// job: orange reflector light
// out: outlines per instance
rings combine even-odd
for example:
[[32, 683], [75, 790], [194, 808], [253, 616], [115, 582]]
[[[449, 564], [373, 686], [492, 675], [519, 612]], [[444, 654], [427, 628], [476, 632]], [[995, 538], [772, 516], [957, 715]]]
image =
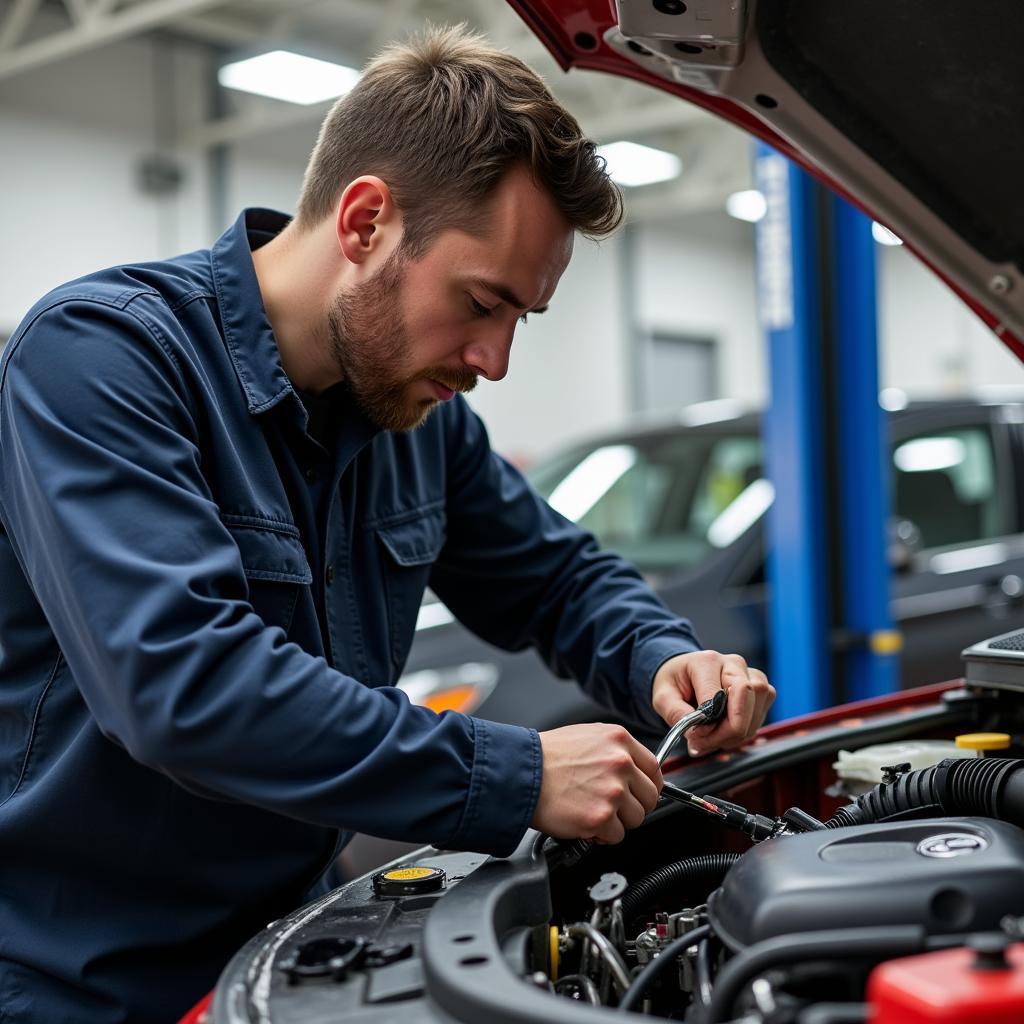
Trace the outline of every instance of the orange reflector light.
[[460, 685], [436, 691], [423, 699], [422, 705], [435, 712], [440, 713], [447, 710], [468, 714], [478, 706], [483, 696], [481, 688], [474, 685]]

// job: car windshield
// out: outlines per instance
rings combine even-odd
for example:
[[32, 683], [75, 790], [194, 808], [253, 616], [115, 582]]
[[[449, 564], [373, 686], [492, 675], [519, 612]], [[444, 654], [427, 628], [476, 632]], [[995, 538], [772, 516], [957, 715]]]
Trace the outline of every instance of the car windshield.
[[762, 477], [762, 442], [756, 434], [715, 434], [702, 431], [628, 438], [578, 447], [537, 465], [527, 474], [533, 484], [555, 509], [595, 535], [603, 547], [617, 551], [645, 572], [660, 574], [695, 566], [715, 550], [726, 547], [761, 516], [774, 496], [770, 483]]

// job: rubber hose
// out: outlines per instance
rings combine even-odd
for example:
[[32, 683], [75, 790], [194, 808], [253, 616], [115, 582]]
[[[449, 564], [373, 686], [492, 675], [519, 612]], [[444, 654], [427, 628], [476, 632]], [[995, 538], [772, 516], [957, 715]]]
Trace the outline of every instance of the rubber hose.
[[730, 868], [739, 859], [740, 853], [719, 853], [696, 856], [668, 864], [635, 882], [623, 895], [621, 899], [624, 922], [630, 922], [644, 909], [663, 899], [678, 887], [688, 883], [700, 882], [706, 885], [709, 892], [719, 886]]
[[912, 811], [933, 811], [937, 814], [986, 816], [1024, 826], [1024, 760], [989, 758], [947, 759], [936, 765], [903, 774], [895, 783], [878, 785], [851, 804], [841, 808], [825, 824], [828, 829], [890, 820]]
[[653, 959], [647, 963], [643, 969], [633, 980], [630, 986], [619, 1001], [618, 1009], [624, 1013], [634, 1009], [654, 980], [672, 968], [678, 956], [693, 945], [706, 941], [711, 934], [710, 925], [703, 925], [673, 940]]
[[819, 1003], [801, 1011], [798, 1016], [796, 1024], [864, 1024], [868, 1021], [871, 1010], [867, 1004], [841, 1003]]
[[891, 957], [903, 956], [923, 951], [925, 947], [925, 932], [922, 926], [881, 926], [817, 931], [777, 936], [755, 944], [736, 954], [719, 972], [715, 980], [711, 1000], [705, 1012], [696, 1018], [702, 1024], [716, 1024], [730, 1018], [734, 1001], [749, 981], [766, 970], [783, 964], [834, 956], [870, 958], [876, 962]]

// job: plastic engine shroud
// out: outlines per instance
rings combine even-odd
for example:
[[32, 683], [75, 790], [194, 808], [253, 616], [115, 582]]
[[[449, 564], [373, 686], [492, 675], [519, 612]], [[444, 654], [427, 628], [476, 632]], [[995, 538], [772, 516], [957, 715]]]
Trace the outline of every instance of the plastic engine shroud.
[[1002, 916], [1024, 913], [1024, 831], [1014, 825], [988, 818], [967, 817], [884, 823], [811, 832], [767, 842], [750, 850], [735, 864], [709, 903], [709, 916], [716, 933], [734, 951], [776, 936], [824, 929], [922, 924], [931, 935], [998, 929]]

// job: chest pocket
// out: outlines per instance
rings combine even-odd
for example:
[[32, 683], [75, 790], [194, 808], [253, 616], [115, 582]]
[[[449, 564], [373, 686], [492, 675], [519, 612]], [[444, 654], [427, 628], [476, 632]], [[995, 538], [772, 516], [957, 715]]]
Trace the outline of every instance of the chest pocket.
[[248, 600], [267, 625], [278, 626], [287, 633], [290, 629], [300, 589], [311, 584], [312, 575], [298, 529], [291, 524], [257, 518], [225, 515], [223, 519], [239, 550], [248, 588]]
[[392, 665], [396, 677], [401, 672], [413, 640], [418, 612], [429, 578], [432, 566], [442, 550], [446, 537], [446, 519], [442, 510], [428, 512], [412, 520], [386, 527], [378, 527], [376, 531], [382, 548], [383, 570], [387, 603]]

